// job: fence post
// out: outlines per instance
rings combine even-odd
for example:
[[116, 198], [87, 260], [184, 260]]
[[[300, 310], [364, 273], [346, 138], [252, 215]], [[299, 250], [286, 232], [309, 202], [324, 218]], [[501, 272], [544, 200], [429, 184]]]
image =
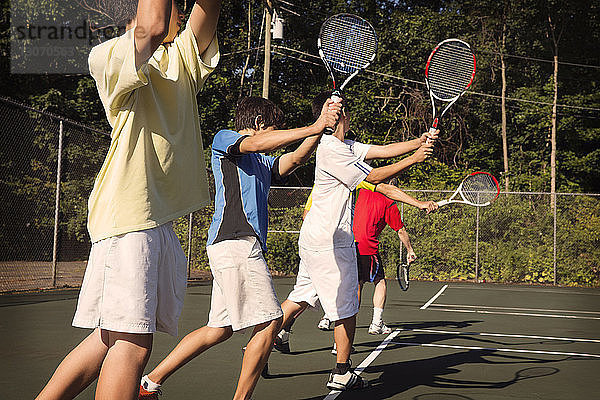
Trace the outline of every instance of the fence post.
[[191, 259], [192, 239], [193, 217], [193, 212], [189, 214], [188, 229], [188, 237], [187, 262], [187, 266], [188, 270], [187, 275], [188, 280], [190, 279], [191, 273]]
[[553, 284], [557, 286], [557, 227], [557, 202], [556, 193], [552, 193], [551, 195], [553, 198], [552, 204], [553, 210]]
[[52, 271], [52, 287], [56, 287], [57, 269], [58, 232], [59, 224], [60, 189], [61, 181], [62, 156], [63, 138], [63, 121], [60, 119], [59, 126], [58, 147], [56, 180], [55, 201], [54, 229], [53, 240], [53, 248]]
[[479, 283], [479, 223], [480, 211], [480, 207], [475, 207], [476, 209], [476, 233], [475, 254], [475, 282]]

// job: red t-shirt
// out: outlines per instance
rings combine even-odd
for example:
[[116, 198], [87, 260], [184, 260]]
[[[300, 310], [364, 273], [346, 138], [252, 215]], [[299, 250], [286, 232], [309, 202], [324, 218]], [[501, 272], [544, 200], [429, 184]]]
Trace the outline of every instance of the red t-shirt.
[[355, 240], [358, 244], [358, 250], [361, 255], [370, 255], [377, 254], [378, 250], [378, 237], [387, 224], [395, 231], [404, 227], [399, 210], [394, 201], [379, 193], [364, 189], [360, 189], [358, 197], [355, 206], [353, 226], [353, 231]]

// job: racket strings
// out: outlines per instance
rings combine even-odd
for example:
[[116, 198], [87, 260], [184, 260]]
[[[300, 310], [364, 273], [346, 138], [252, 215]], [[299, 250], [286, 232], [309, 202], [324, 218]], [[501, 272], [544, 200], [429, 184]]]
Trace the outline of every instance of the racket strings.
[[467, 177], [463, 182], [461, 192], [466, 200], [474, 204], [482, 205], [494, 201], [498, 194], [498, 185], [494, 178], [490, 175], [485, 173], [477, 173]]
[[377, 37], [372, 27], [368, 22], [351, 15], [340, 15], [331, 18], [323, 24], [320, 36], [320, 42], [323, 53], [326, 60], [330, 65], [332, 69], [340, 73], [351, 74], [363, 68], [371, 62], [377, 49]]
[[442, 100], [449, 100], [458, 96], [468, 87], [472, 79], [475, 68], [475, 63], [473, 54], [471, 50], [467, 45], [457, 41], [458, 42], [448, 42], [441, 45], [432, 56], [427, 69], [427, 78], [428, 84], [434, 95]]

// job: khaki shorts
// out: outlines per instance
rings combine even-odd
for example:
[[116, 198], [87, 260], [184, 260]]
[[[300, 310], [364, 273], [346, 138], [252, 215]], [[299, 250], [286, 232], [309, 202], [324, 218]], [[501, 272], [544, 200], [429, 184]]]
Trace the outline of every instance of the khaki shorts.
[[262, 253], [260, 243], [256, 237], [249, 236], [226, 240], [207, 246], [207, 252], [213, 277], [213, 283], [208, 324], [211, 327], [224, 327], [231, 326], [234, 331], [240, 330], [280, 318], [283, 314], [275, 292], [270, 272]]
[[288, 300], [298, 303], [305, 302], [314, 307], [320, 303], [325, 313], [330, 320], [334, 321], [350, 317], [358, 313], [359, 308], [358, 297], [358, 279], [355, 247], [341, 248], [325, 251], [311, 251], [300, 247], [299, 252], [301, 260], [299, 266], [296, 283], [292, 291], [288, 296]]
[[125, 234], [105, 239], [93, 244], [80, 293], [76, 312], [73, 321], [73, 326], [84, 328], [100, 328], [113, 331], [129, 333], [150, 333], [161, 331], [176, 336], [178, 320], [181, 313], [187, 282], [186, 259], [178, 239], [173, 230], [170, 222], [155, 228]]

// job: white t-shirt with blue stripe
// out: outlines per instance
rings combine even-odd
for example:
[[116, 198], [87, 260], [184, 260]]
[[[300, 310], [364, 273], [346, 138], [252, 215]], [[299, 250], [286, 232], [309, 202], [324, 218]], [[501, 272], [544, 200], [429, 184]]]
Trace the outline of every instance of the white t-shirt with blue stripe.
[[312, 195], [312, 205], [302, 224], [299, 241], [299, 246], [309, 250], [321, 251], [354, 246], [354, 241], [352, 229], [352, 192], [359, 183], [363, 181], [372, 169], [364, 160], [371, 146], [349, 140], [342, 141], [331, 135], [323, 135], [317, 148], [316, 157], [315, 182]]

